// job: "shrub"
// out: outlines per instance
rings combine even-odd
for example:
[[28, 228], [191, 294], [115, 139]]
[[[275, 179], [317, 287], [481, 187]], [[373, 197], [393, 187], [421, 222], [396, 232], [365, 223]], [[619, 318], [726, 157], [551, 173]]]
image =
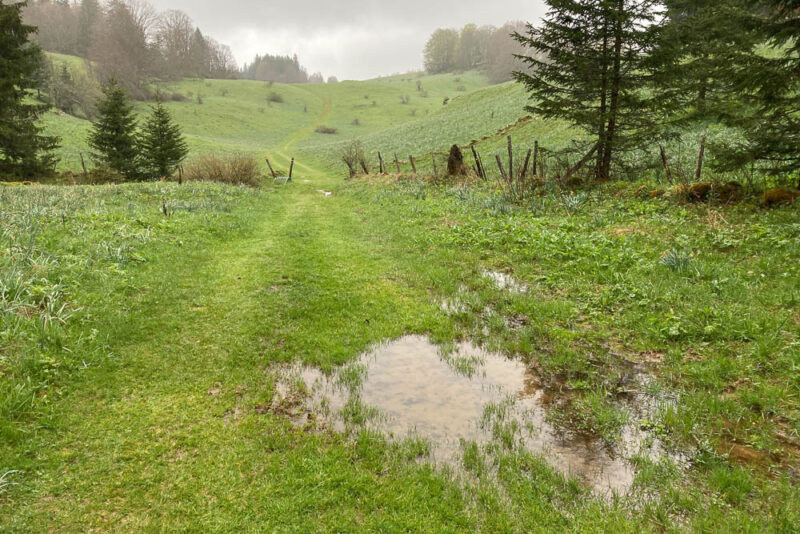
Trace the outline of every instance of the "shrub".
[[173, 102], [185, 102], [189, 99], [184, 95], [180, 93], [173, 93], [169, 95], [169, 100]]
[[267, 97], [267, 101], [273, 103], [282, 103], [284, 102], [284, 98], [278, 93], [274, 91], [271, 91]]
[[210, 155], [202, 155], [187, 166], [184, 176], [185, 181], [208, 181], [236, 185], [246, 185], [252, 187], [259, 187], [261, 180], [258, 163], [253, 157], [239, 154], [226, 156]]
[[349, 172], [349, 177], [352, 178], [358, 174], [359, 168], [365, 172], [366, 172], [366, 159], [362, 144], [359, 140], [354, 140], [343, 149], [342, 156], [342, 161], [347, 165]]
[[321, 125], [314, 129], [316, 133], [333, 135], [338, 133], [338, 129], [332, 127]]
[[353, 120], [351, 124], [354, 126], [360, 126], [361, 124], [360, 119], [357, 118]]

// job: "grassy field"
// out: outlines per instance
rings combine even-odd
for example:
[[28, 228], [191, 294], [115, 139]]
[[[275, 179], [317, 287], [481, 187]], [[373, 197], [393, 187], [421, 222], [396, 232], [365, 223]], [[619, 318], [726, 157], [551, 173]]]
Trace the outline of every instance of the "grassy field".
[[[281, 163], [294, 154], [302, 157], [294, 184], [251, 189], [209, 184], [140, 184], [88, 187], [0, 186], [0, 441], [0, 531], [163, 531], [682, 532], [796, 532], [800, 519], [800, 313], [800, 231], [798, 205], [766, 210], [751, 199], [736, 205], [690, 204], [645, 194], [657, 184], [643, 181], [607, 184], [585, 193], [550, 192], [515, 204], [488, 182], [465, 186], [392, 176], [344, 181], [335, 145], [356, 134], [370, 151], [429, 152], [478, 137], [486, 154], [503, 149], [499, 130], [523, 114], [524, 94], [512, 85], [488, 87], [476, 74], [430, 78], [411, 76], [319, 86], [273, 86], [251, 82], [186, 82], [165, 88], [196, 100], [170, 103], [196, 150], [243, 151], [269, 155]], [[343, 434], [318, 423], [297, 427], [281, 403], [280, 365], [301, 362], [330, 373], [355, 360], [375, 343], [420, 334], [445, 345], [468, 340], [526, 364], [547, 394], [547, 421], [567, 433], [589, 437], [614, 451], [631, 423], [672, 454], [632, 457], [635, 478], [629, 493], [600, 496], [575, 478], [566, 479], [541, 456], [519, 447], [514, 425], [498, 426], [490, 444], [461, 443], [462, 464], [441, 469], [425, 461], [427, 448], [417, 439], [390, 440], [370, 427], [357, 404], [348, 406], [353, 424]], [[572, 138], [566, 127], [533, 121], [515, 130], [521, 142], [566, 143]], [[513, 278], [516, 290], [500, 287], [490, 272]], [[316, 134], [317, 124], [340, 129], [338, 137]], [[72, 120], [59, 115], [51, 126], [68, 131]], [[285, 102], [265, 105], [269, 91], [279, 92]], [[632, 373], [643, 386], [631, 402]], [[428, 98], [413, 94], [420, 79]]]

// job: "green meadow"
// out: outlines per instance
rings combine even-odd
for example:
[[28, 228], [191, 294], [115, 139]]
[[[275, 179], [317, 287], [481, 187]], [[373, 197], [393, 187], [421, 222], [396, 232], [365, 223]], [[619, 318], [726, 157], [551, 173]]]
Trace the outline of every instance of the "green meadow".
[[[270, 158], [281, 168], [296, 157], [295, 180], [284, 187], [266, 179], [258, 189], [207, 183], [80, 186], [0, 186], [0, 528], [6, 532], [168, 531], [213, 532], [797, 532], [800, 515], [800, 216], [797, 203], [766, 210], [753, 195], [736, 204], [693, 203], [647, 193], [670, 187], [649, 176], [575, 192], [547, 186], [542, 194], [515, 202], [493, 180], [456, 183], [410, 176], [407, 155], [418, 157], [423, 175], [433, 154], [476, 139], [486, 164], [505, 149], [505, 128], [525, 115], [526, 93], [513, 84], [491, 86], [477, 73], [435, 76], [403, 75], [362, 82], [293, 86], [245, 81], [189, 80], [160, 87], [164, 94], [184, 97], [167, 105], [186, 135], [194, 157], [206, 153], [241, 153]], [[634, 477], [627, 492], [599, 494], [577, 477], [565, 477], [548, 459], [519, 445], [520, 428], [499, 421], [488, 443], [461, 442], [457, 466], [429, 463], [424, 437], [393, 439], [369, 425], [368, 407], [354, 401], [343, 433], [321, 423], [296, 424], [282, 403], [281, 367], [301, 363], [333, 375], [375, 345], [415, 333], [445, 346], [467, 340], [526, 365], [548, 396], [547, 421], [567, 434], [583, 436], [614, 452], [632, 423], [645, 437], [643, 444], [666, 452], [629, 458]], [[53, 112], [42, 119], [49, 132], [62, 136], [61, 169], [78, 172], [89, 123]], [[533, 145], [565, 147], [576, 135], [567, 125], [532, 120], [509, 130], [520, 152]], [[347, 179], [339, 151], [353, 139], [361, 140], [374, 167], [382, 150], [392, 175]], [[494, 282], [486, 273], [502, 273], [524, 290], [513, 291]], [[631, 394], [633, 369], [644, 378]], [[336, 134], [316, 133], [318, 125], [338, 129]], [[395, 152], [404, 172], [393, 174]]]

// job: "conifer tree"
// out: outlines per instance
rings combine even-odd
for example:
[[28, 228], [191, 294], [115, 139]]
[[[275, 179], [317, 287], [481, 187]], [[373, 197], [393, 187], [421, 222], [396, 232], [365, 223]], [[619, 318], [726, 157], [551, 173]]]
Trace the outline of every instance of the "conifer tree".
[[139, 160], [137, 151], [136, 132], [136, 121], [131, 104], [124, 89], [123, 90], [113, 78], [103, 90], [104, 97], [98, 102], [97, 107], [99, 118], [94, 124], [89, 135], [89, 144], [93, 151], [93, 158], [98, 162], [122, 174], [129, 180], [134, 180], [139, 177]]
[[160, 100], [152, 109], [152, 113], [145, 123], [140, 140], [140, 147], [142, 152], [143, 170], [148, 178], [155, 179], [172, 176], [177, 168], [188, 154], [188, 148], [179, 126], [173, 122], [171, 116]]
[[753, 4], [752, 0], [663, 0], [667, 10], [667, 22], [663, 29], [655, 59], [658, 64], [654, 86], [660, 101], [670, 101], [678, 112], [678, 118], [688, 120], [719, 117], [726, 113], [728, 105], [736, 99], [735, 85], [724, 75], [729, 65], [741, 62], [743, 57], [750, 53], [760, 39], [752, 20]]
[[741, 97], [735, 113], [726, 115], [726, 123], [744, 129], [746, 141], [740, 144], [735, 144], [719, 151], [723, 169], [740, 167], [752, 162], [760, 162], [776, 173], [800, 173], [800, 0], [760, 0], [753, 11], [751, 26], [759, 29], [764, 43], [770, 46], [767, 51], [755, 47], [752, 52], [741, 60], [727, 64], [727, 75]]
[[527, 110], [544, 117], [563, 119], [582, 129], [594, 139], [592, 144], [597, 158], [595, 177], [599, 180], [609, 179], [614, 156], [622, 151], [642, 145], [654, 129], [651, 114], [653, 102], [643, 90], [649, 79], [647, 68], [648, 53], [654, 48], [660, 26], [657, 22], [659, 1], [653, 0], [546, 0], [549, 10], [540, 28], [528, 25], [525, 34], [517, 33], [515, 38], [533, 53], [519, 57], [528, 67], [527, 72], [515, 72], [515, 78], [526, 86], [534, 102]]
[[51, 153], [59, 139], [42, 135], [42, 128], [35, 123], [39, 113], [45, 110], [47, 106], [26, 102], [26, 97], [41, 84], [42, 55], [40, 49], [28, 41], [35, 28], [23, 24], [21, 13], [27, 2], [7, 4], [0, 0], [0, 75], [0, 176], [32, 178], [52, 171], [55, 161]]

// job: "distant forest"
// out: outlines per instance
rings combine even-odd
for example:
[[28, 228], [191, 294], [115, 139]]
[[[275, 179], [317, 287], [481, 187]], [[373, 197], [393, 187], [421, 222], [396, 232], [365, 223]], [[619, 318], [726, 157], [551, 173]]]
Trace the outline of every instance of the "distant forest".
[[[321, 73], [308, 74], [307, 70], [301, 66], [297, 56], [257, 55], [252, 63], [244, 65], [241, 72], [243, 78], [262, 81], [270, 81], [280, 83], [323, 83], [324, 79]], [[328, 78], [329, 83], [336, 82], [336, 77]]]
[[32, 0], [24, 10], [25, 23], [39, 28], [35, 38], [43, 50], [81, 57], [91, 62], [90, 73], [78, 72], [64, 65], [57, 67], [48, 64], [42, 76], [47, 79], [54, 102], [59, 109], [71, 113], [80, 108], [86, 116], [92, 114], [90, 101], [98, 94], [97, 82], [104, 85], [113, 77], [133, 98], [144, 99], [152, 96], [148, 85], [154, 80], [166, 81], [187, 78], [242, 78], [283, 83], [311, 83], [324, 81], [320, 73], [309, 75], [296, 57], [267, 55], [257, 56], [253, 62], [239, 69], [229, 47], [204, 34], [184, 12], [176, 10], [158, 12], [147, 0], [83, 0], [73, 3], [62, 0]]
[[516, 70], [521, 70], [524, 65], [515, 55], [526, 53], [525, 48], [511, 36], [515, 32], [525, 31], [525, 22], [509, 22], [499, 28], [492, 26], [478, 26], [470, 23], [460, 30], [452, 29], [438, 29], [433, 32], [424, 49], [424, 62], [425, 70], [432, 74], [458, 72], [476, 69], [481, 70], [489, 77], [491, 83], [499, 84], [513, 79], [512, 73]]

